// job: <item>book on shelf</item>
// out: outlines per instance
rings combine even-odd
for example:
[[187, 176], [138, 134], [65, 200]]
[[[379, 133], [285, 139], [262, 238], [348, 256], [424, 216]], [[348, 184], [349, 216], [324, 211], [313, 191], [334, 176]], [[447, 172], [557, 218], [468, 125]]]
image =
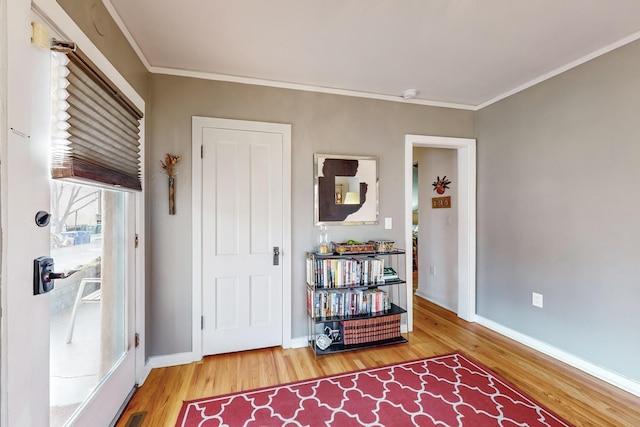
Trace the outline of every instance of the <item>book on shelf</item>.
[[307, 280], [309, 284], [314, 284], [318, 288], [336, 288], [366, 286], [384, 283], [384, 259], [376, 257], [356, 258], [358, 257], [332, 258], [316, 258], [314, 262], [313, 257], [308, 257], [306, 266], [307, 270]]
[[343, 317], [363, 315], [373, 315], [384, 312], [391, 309], [391, 301], [387, 292], [377, 289], [328, 290], [318, 290], [314, 292], [313, 289], [307, 288], [307, 312], [310, 317], [320, 319], [325, 319], [331, 317]]

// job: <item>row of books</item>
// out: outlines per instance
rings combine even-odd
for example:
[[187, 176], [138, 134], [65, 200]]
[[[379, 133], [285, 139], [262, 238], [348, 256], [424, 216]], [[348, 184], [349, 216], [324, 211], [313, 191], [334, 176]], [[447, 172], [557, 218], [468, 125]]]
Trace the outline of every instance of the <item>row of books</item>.
[[342, 337], [345, 345], [358, 344], [385, 340], [399, 337], [401, 333], [400, 326], [400, 314], [376, 318], [341, 321], [342, 331]]
[[308, 256], [306, 265], [307, 283], [315, 285], [318, 288], [334, 288], [363, 286], [384, 283], [384, 259], [375, 257], [355, 258], [315, 258], [312, 256]]
[[307, 303], [308, 315], [313, 318], [318, 318], [322, 319], [337, 316], [369, 315], [385, 311], [391, 309], [391, 302], [388, 294], [380, 289], [348, 290], [349, 291], [327, 290], [313, 291], [313, 289], [307, 288]]

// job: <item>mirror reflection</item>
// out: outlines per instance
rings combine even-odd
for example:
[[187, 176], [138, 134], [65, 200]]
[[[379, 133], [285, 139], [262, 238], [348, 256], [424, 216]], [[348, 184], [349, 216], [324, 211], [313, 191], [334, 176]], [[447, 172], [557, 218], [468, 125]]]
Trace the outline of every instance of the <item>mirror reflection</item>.
[[352, 176], [335, 176], [335, 204], [361, 204], [360, 195], [360, 178]]

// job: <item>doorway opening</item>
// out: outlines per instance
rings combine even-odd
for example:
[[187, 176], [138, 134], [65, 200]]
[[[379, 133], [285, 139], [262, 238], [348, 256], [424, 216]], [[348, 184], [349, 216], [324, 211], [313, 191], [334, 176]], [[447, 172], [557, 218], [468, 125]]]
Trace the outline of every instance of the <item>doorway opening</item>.
[[[475, 273], [476, 269], [475, 258], [475, 246], [476, 230], [475, 226], [476, 194], [476, 139], [440, 137], [419, 135], [405, 135], [405, 242], [412, 242], [414, 233], [413, 220], [413, 179], [414, 161], [413, 156], [414, 148], [442, 148], [455, 150], [455, 154], [457, 166], [457, 206], [452, 206], [457, 216], [457, 280], [458, 284], [457, 313], [460, 318], [471, 322], [475, 321], [475, 306], [476, 290]], [[408, 331], [413, 330], [413, 309], [412, 304], [408, 304]], [[412, 301], [413, 287], [413, 276], [409, 274], [407, 279], [412, 282], [407, 286], [407, 301]], [[413, 271], [413, 257], [406, 257], [406, 271]]]
[[458, 301], [458, 258], [457, 254], [458, 236], [458, 211], [452, 207], [458, 207], [458, 190], [459, 184], [457, 168], [456, 150], [430, 147], [414, 147], [413, 153], [414, 169], [414, 199], [412, 208], [414, 253], [420, 256], [422, 263], [414, 262], [415, 269], [414, 294], [453, 312], [457, 312]]

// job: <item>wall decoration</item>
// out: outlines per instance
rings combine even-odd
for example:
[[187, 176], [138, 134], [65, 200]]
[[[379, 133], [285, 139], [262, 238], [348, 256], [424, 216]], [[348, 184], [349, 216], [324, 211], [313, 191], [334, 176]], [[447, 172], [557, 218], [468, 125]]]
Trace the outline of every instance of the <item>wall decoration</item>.
[[169, 178], [169, 186], [168, 190], [169, 200], [169, 215], [175, 215], [175, 175], [174, 166], [181, 160], [181, 156], [167, 154], [164, 161], [160, 161], [163, 168], [166, 172]]
[[451, 208], [451, 197], [449, 196], [446, 196], [442, 197], [432, 198], [432, 208]]
[[314, 154], [314, 217], [316, 225], [325, 224], [353, 225], [362, 224], [378, 224], [378, 175], [377, 158], [369, 156], [359, 156]]
[[439, 194], [444, 194], [447, 188], [448, 189], [449, 189], [448, 185], [451, 184], [451, 181], [446, 179], [446, 176], [443, 176], [442, 180], [438, 175], [436, 182], [435, 180], [432, 184], [435, 191]]

